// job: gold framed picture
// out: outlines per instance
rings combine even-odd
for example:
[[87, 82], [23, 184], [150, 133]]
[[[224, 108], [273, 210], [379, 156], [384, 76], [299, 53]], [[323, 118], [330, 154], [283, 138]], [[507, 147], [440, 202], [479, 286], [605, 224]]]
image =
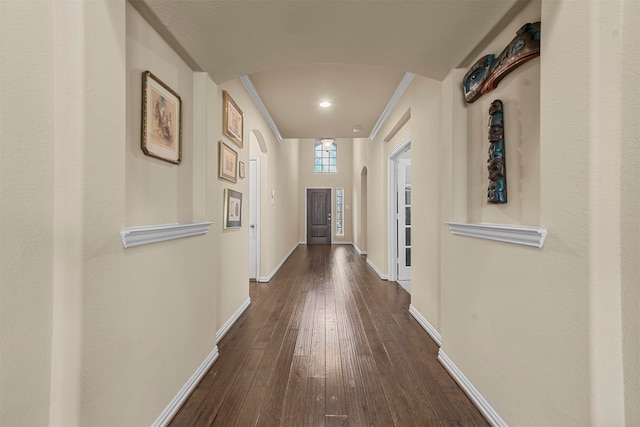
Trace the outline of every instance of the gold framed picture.
[[181, 98], [177, 93], [148, 70], [142, 73], [142, 123], [141, 148], [145, 155], [153, 157], [176, 164], [181, 163], [182, 148], [181, 137], [182, 139], [181, 128], [182, 115]]
[[241, 227], [242, 211], [242, 193], [229, 189], [224, 189], [224, 216], [223, 227], [224, 229]]
[[230, 147], [225, 143], [223, 141], [219, 141], [219, 178], [226, 180], [233, 183], [237, 182], [237, 159], [238, 155], [237, 152]]
[[229, 138], [233, 142], [241, 148], [243, 147], [243, 113], [234, 101], [227, 91], [223, 91], [223, 134]]

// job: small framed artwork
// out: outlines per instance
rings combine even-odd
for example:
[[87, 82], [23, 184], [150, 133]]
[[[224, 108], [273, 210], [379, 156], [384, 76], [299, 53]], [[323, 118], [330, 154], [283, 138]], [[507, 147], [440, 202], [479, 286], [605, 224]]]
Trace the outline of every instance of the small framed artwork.
[[219, 178], [226, 180], [233, 183], [237, 183], [237, 159], [238, 153], [222, 141], [219, 141]]
[[144, 71], [142, 75], [142, 125], [141, 148], [145, 155], [153, 157], [176, 164], [181, 163], [182, 147], [181, 122], [182, 116], [181, 99], [178, 94], [149, 71]]
[[224, 218], [223, 225], [224, 229], [241, 227], [242, 207], [242, 193], [229, 189], [224, 189]]
[[245, 163], [242, 161], [240, 161], [239, 164], [239, 178], [244, 179], [245, 177], [246, 172], [245, 169]]
[[223, 91], [223, 134], [241, 148], [243, 147], [243, 113], [228, 93], [227, 91]]

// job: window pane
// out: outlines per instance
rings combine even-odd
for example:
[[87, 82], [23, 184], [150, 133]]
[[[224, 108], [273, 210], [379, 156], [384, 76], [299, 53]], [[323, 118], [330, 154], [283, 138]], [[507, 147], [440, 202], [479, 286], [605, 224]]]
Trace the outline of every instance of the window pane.
[[344, 236], [343, 219], [343, 214], [344, 212], [343, 207], [344, 189], [338, 188], [336, 191], [336, 235], [340, 236]]
[[321, 173], [327, 173], [331, 172], [335, 173], [337, 170], [337, 148], [335, 143], [332, 144], [330, 150], [325, 150], [325, 149], [322, 143], [314, 143], [314, 172]]

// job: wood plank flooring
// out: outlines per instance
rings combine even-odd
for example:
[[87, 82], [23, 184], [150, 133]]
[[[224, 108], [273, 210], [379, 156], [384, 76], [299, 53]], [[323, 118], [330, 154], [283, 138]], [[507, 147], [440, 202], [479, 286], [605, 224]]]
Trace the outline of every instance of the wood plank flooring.
[[410, 297], [397, 283], [380, 280], [351, 246], [302, 245], [292, 254], [270, 283], [250, 283], [251, 305], [219, 344], [219, 358], [189, 397], [171, 422], [172, 426], [488, 426], [487, 422], [436, 359], [438, 348], [408, 312]]

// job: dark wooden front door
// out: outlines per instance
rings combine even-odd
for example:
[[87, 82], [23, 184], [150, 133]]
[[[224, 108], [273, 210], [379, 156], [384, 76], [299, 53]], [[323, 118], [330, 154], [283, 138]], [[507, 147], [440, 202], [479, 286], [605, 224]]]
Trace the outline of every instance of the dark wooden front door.
[[307, 244], [331, 244], [331, 189], [307, 189]]

